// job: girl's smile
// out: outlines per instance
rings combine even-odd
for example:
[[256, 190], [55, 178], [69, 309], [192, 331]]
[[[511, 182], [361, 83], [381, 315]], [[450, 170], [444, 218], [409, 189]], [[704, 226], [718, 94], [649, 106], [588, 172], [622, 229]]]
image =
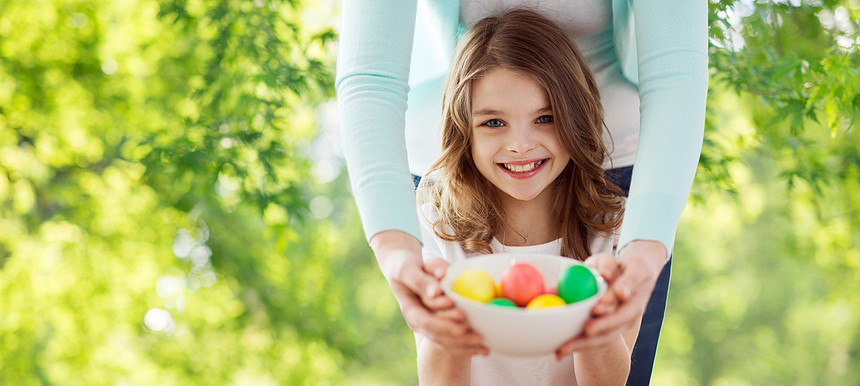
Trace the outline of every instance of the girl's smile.
[[500, 167], [510, 176], [517, 179], [524, 179], [529, 178], [536, 174], [541, 170], [548, 160], [549, 159], [541, 159], [537, 160], [513, 161], [496, 164]]

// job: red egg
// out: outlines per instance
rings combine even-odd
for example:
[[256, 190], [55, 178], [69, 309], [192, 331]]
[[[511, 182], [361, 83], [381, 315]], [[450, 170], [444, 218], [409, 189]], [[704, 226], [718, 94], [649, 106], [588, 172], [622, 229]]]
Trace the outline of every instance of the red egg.
[[524, 263], [518, 263], [509, 267], [504, 273], [501, 279], [502, 296], [511, 300], [519, 306], [524, 307], [535, 297], [544, 293], [544, 282], [541, 274], [534, 266]]

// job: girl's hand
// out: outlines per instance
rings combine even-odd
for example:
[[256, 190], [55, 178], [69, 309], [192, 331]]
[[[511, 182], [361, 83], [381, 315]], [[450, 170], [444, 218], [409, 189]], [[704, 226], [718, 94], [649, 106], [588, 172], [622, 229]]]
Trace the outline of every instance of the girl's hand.
[[[452, 300], [441, 291], [439, 295], [431, 299], [428, 299], [423, 303], [438, 317], [450, 320], [456, 323], [467, 323], [465, 314], [460, 309], [455, 307]], [[426, 260], [424, 269], [435, 276], [437, 280], [441, 281], [445, 276], [447, 269], [450, 264], [446, 261], [437, 257], [433, 257]], [[482, 340], [477, 334], [470, 329], [465, 340], [472, 340], [472, 343], [480, 345], [478, 354], [487, 356], [490, 351], [485, 347], [481, 345]], [[450, 354], [465, 354], [469, 356], [477, 354], [473, 351], [450, 352]], [[437, 342], [432, 342], [437, 345], [449, 350], [452, 348], [441, 345]], [[476, 335], [479, 339], [473, 339]]]
[[[617, 261], [613, 255], [608, 253], [603, 253], [590, 256], [585, 262], [586, 265], [596, 269], [611, 288], [611, 284], [615, 281], [620, 274], [620, 267]], [[581, 335], [564, 343], [556, 352], [556, 359], [559, 360], [563, 357], [576, 351], [589, 348], [594, 348], [610, 342], [618, 337], [614, 335], [598, 341], [585, 341], [585, 330]], [[597, 303], [592, 309], [591, 321], [598, 315], [605, 314], [614, 310], [618, 307], [619, 303], [618, 298], [612, 290], [609, 290], [599, 299]]]
[[[410, 329], [451, 352], [471, 355], [482, 354], [487, 349], [481, 345], [482, 338], [470, 329], [462, 312], [453, 308], [453, 301], [442, 293], [436, 273], [444, 276], [445, 267], [434, 261], [427, 269], [423, 263], [420, 244], [417, 239], [401, 231], [383, 231], [373, 236], [370, 242], [378, 261], [381, 271], [386, 278], [399, 305], [403, 316]], [[434, 313], [437, 309], [441, 311], [455, 309], [440, 316]]]
[[631, 352], [638, 333], [641, 318], [667, 256], [667, 252], [662, 243], [655, 241], [637, 240], [628, 244], [621, 251], [617, 260], [610, 254], [599, 254], [591, 257], [585, 262], [598, 269], [609, 285], [609, 289], [601, 298], [592, 310], [592, 316], [586, 323], [584, 332], [579, 337], [567, 342], [555, 354], [561, 356], [580, 350], [604, 346], [614, 340], [621, 333]]

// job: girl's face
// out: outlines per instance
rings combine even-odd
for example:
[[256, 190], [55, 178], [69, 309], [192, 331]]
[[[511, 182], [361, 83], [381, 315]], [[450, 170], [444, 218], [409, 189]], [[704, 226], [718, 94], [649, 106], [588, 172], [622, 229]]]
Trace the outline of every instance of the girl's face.
[[531, 201], [541, 196], [565, 168], [571, 158], [559, 141], [548, 96], [542, 87], [532, 78], [501, 67], [495, 67], [473, 82], [471, 94], [472, 112], [472, 157], [480, 173], [505, 194], [519, 201]]

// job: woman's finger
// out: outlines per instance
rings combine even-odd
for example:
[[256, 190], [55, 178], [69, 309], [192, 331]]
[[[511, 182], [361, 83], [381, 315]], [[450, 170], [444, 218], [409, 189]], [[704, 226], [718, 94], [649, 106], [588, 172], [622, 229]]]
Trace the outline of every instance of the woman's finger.
[[450, 264], [446, 261], [440, 258], [436, 257], [432, 257], [425, 262], [424, 270], [435, 277], [439, 280], [443, 279], [448, 268]]
[[440, 285], [437, 278], [427, 273], [420, 264], [411, 265], [402, 267], [397, 278], [395, 280], [401, 283], [424, 300], [430, 299], [442, 293]]

